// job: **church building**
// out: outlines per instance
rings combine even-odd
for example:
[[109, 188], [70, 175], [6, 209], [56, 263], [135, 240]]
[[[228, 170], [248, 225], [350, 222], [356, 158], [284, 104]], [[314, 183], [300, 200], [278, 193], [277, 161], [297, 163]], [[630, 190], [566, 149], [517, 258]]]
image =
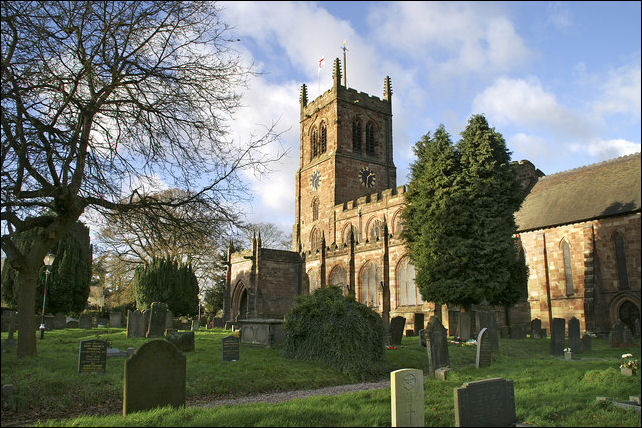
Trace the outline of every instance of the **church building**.
[[[392, 90], [390, 77], [384, 78], [383, 99], [348, 88], [342, 77], [339, 59], [334, 59], [333, 87], [309, 103], [306, 85], [302, 86], [300, 101], [300, 145], [299, 168], [296, 174], [296, 202], [291, 251], [262, 248], [260, 236], [253, 238], [251, 249], [239, 252], [229, 249], [224, 306], [224, 321], [254, 318], [282, 319], [292, 306], [295, 297], [329, 285], [337, 286], [380, 313], [389, 308], [390, 316], [406, 317], [406, 329], [419, 331], [432, 316], [439, 316], [451, 335], [455, 333], [458, 309], [423, 301], [415, 282], [415, 269], [408, 257], [408, 250], [400, 236], [403, 226], [400, 213], [405, 203], [405, 186], [397, 186], [392, 137]], [[549, 328], [553, 318], [579, 318], [582, 330], [605, 334], [619, 320], [634, 329], [640, 318], [641, 251], [640, 240], [640, 157], [640, 153], [547, 176], [526, 160], [514, 164], [527, 196], [516, 216], [518, 232], [515, 238], [529, 267], [528, 289], [523, 291], [523, 299], [508, 312], [501, 308], [473, 306], [473, 310], [495, 310], [498, 325], [528, 325], [535, 317], [541, 320], [543, 328]]]

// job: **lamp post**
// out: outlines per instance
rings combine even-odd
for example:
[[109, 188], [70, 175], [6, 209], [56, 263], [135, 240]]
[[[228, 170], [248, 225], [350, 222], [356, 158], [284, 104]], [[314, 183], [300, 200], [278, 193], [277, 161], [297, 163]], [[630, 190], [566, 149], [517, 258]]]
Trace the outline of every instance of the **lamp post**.
[[44, 257], [43, 261], [46, 267], [45, 273], [46, 277], [44, 290], [43, 295], [43, 303], [41, 315], [41, 324], [39, 328], [40, 330], [40, 339], [44, 338], [45, 325], [44, 322], [44, 316], [46, 301], [46, 296], [48, 280], [48, 276], [50, 272], [49, 269], [52, 265], [55, 258], [53, 254], [49, 253]]

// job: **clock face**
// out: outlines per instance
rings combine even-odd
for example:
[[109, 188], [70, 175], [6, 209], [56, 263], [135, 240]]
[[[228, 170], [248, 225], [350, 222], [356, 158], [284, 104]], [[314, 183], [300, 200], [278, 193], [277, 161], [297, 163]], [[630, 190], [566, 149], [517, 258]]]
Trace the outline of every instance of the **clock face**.
[[310, 178], [310, 187], [315, 191], [319, 189], [321, 182], [321, 173], [317, 170], [315, 170], [312, 174]]
[[359, 178], [361, 185], [370, 188], [374, 186], [376, 181], [376, 178], [374, 172], [367, 167], [364, 167], [360, 170], [359, 174]]

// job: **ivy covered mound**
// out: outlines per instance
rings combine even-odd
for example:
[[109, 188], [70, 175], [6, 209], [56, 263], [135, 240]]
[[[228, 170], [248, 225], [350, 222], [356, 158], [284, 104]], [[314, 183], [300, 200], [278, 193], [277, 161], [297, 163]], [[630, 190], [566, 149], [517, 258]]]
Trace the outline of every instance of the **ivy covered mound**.
[[350, 297], [344, 296], [338, 286], [316, 289], [310, 296], [297, 296], [293, 309], [285, 316], [285, 340], [284, 357], [305, 360], [320, 360], [358, 380], [380, 377], [385, 371], [384, 348], [384, 332], [382, 318], [374, 311]]

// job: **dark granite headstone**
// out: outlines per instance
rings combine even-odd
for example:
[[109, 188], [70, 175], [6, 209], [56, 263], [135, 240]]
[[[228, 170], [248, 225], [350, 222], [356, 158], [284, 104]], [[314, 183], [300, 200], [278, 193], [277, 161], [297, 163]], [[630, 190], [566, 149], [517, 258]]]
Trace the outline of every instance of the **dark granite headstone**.
[[64, 313], [56, 313], [53, 320], [53, 328], [56, 329], [65, 329], [66, 327], [66, 317]]
[[424, 331], [428, 358], [428, 371], [430, 376], [434, 376], [435, 370], [450, 365], [447, 341], [447, 331], [441, 323], [440, 319], [436, 317], [432, 317]]
[[110, 327], [115, 328], [121, 328], [122, 326], [122, 316], [121, 312], [111, 312], [110, 314], [109, 323]]
[[238, 337], [232, 336], [227, 336], [222, 339], [221, 343], [222, 349], [222, 361], [238, 361], [240, 357], [240, 351], [239, 347], [240, 345], [240, 341]]
[[185, 332], [172, 332], [168, 330], [166, 334], [166, 340], [175, 345], [180, 351], [185, 352], [195, 351], [195, 344], [194, 333], [193, 331]]
[[146, 410], [169, 405], [175, 407], [181, 407], [185, 406], [186, 388], [186, 358], [174, 345], [163, 339], [154, 339], [144, 343], [125, 362], [123, 396], [123, 417], [133, 412]]
[[495, 316], [494, 312], [488, 311], [480, 311], [478, 313], [479, 323], [480, 329], [485, 328], [487, 329], [488, 339], [492, 351], [497, 352], [499, 349], [499, 337], [497, 325]]
[[106, 371], [107, 351], [107, 341], [103, 340], [97, 340], [93, 339], [91, 340], [86, 340], [80, 341], [79, 348], [78, 371], [79, 374], [90, 373], [103, 373]]
[[568, 323], [568, 345], [573, 353], [577, 353], [581, 352], [580, 337], [580, 322], [576, 317], [572, 317]]
[[147, 338], [156, 337], [162, 337], [165, 331], [167, 304], [160, 302], [153, 302], [151, 305], [151, 312], [149, 321], [149, 325], [146, 336]]
[[582, 337], [581, 342], [581, 346], [582, 352], [592, 351], [592, 337], [587, 334], [586, 334]]
[[141, 337], [145, 337], [145, 332], [143, 314], [138, 310], [134, 311], [128, 310], [127, 324], [127, 328], [126, 337], [128, 338]]
[[530, 326], [530, 334], [531, 338], [541, 338], [542, 336], [541, 320], [537, 318], [536, 318], [531, 321]]
[[471, 312], [461, 312], [460, 310], [459, 317], [459, 336], [464, 342], [472, 338], [472, 319], [471, 321], [472, 316]]
[[516, 418], [513, 381], [500, 378], [493, 378], [484, 380], [469, 382], [454, 390], [455, 422], [455, 427], [468, 427], [472, 426], [487, 427], [507, 427], [514, 426]]
[[487, 328], [482, 328], [477, 337], [476, 365], [477, 368], [489, 367], [491, 364], [491, 346], [489, 342]]
[[418, 334], [420, 330], [424, 329], [424, 314], [422, 313], [415, 313], [414, 316], [414, 334]]
[[551, 330], [550, 351], [550, 355], [561, 355], [563, 354], [565, 338], [565, 330], [566, 320], [562, 318], [554, 318]]
[[90, 315], [84, 313], [80, 315], [79, 320], [79, 328], [86, 329], [90, 329], [91, 327], [91, 319]]
[[406, 321], [405, 317], [397, 316], [392, 318], [390, 325], [390, 341], [391, 345], [398, 346], [396, 345], [401, 345], [402, 338]]

